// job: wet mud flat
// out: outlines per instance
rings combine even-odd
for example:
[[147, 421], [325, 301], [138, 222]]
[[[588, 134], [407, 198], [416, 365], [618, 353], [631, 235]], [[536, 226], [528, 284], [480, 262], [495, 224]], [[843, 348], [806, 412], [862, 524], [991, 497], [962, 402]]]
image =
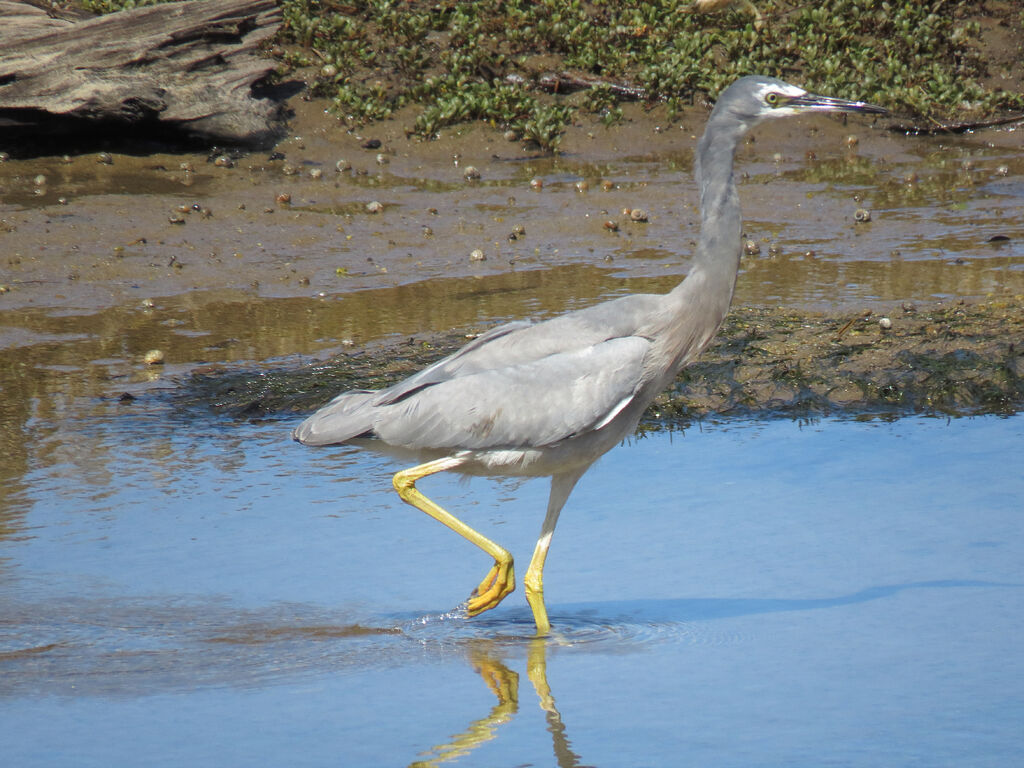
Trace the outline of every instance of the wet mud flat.
[[[367, 289], [582, 264], [608, 269], [621, 278], [665, 278], [658, 291], [680, 278], [695, 244], [699, 224], [691, 152], [708, 113], [694, 108], [672, 122], [662, 110], [630, 109], [620, 125], [580, 124], [569, 129], [557, 156], [505, 141], [498, 130], [476, 125], [452, 130], [433, 142], [407, 137], [403, 115], [357, 131], [345, 128], [324, 111], [325, 103], [295, 101], [294, 134], [268, 153], [132, 154], [105, 152], [0, 161], [0, 312], [44, 308], [95, 310], [206, 291], [257, 298], [335, 298]], [[1024, 294], [1024, 224], [1017, 213], [1024, 168], [1018, 131], [993, 129], [970, 136], [914, 138], [888, 132], [885, 125], [811, 117], [796, 123], [758, 127], [737, 155], [748, 255], [735, 304], [811, 306]]]
[[[181, 402], [236, 415], [308, 411], [346, 388], [384, 385], [457, 348], [473, 335], [507, 319], [542, 318], [629, 292], [665, 292], [684, 276], [700, 223], [692, 177], [692, 149], [707, 112], [696, 108], [670, 123], [662, 112], [630, 108], [620, 125], [581, 124], [569, 129], [559, 155], [538, 155], [482, 125], [458, 128], [429, 143], [406, 136], [401, 115], [359, 131], [346, 129], [317, 102], [296, 101], [295, 132], [271, 153], [136, 156], [113, 153], [18, 159], [0, 163], [0, 349], [19, 414], [41, 393], [148, 396], [147, 385]], [[706, 415], [1008, 413], [1020, 408], [1024, 273], [1024, 221], [1018, 213], [1024, 179], [1019, 131], [997, 128], [957, 137], [905, 137], [872, 123], [812, 118], [758, 128], [736, 157], [748, 244], [732, 310], [717, 340], [651, 409], [648, 425], [678, 423]], [[153, 348], [164, 353], [165, 366], [147, 366], [143, 358]]]

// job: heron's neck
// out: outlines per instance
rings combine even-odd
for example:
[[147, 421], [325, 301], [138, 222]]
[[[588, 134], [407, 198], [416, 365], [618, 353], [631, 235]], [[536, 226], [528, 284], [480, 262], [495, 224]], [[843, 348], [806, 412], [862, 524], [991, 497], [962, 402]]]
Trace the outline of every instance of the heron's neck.
[[728, 118], [719, 122], [713, 112], [697, 148], [696, 175], [701, 207], [701, 231], [694, 260], [687, 276], [667, 297], [670, 316], [664, 338], [669, 339], [665, 355], [670, 361], [667, 368], [672, 374], [709, 344], [728, 312], [734, 290], [741, 252], [741, 214], [737, 190], [733, 178], [733, 160], [736, 148], [747, 128]]
[[714, 273], [734, 283], [741, 251], [742, 217], [738, 194], [734, 179], [734, 158], [737, 147], [746, 131], [744, 126], [733, 121], [719, 125], [713, 114], [697, 147], [696, 178], [700, 197], [701, 231], [695, 258], [695, 267]]
[[697, 300], [714, 320], [716, 328], [726, 314], [732, 297], [740, 261], [742, 225], [739, 198], [733, 176], [734, 157], [736, 149], [746, 130], [745, 126], [733, 120], [717, 120], [714, 112], [696, 149], [696, 179], [700, 197], [701, 229], [694, 260], [688, 276], [673, 292], [687, 294], [699, 290], [700, 296], [686, 296], [687, 301]]

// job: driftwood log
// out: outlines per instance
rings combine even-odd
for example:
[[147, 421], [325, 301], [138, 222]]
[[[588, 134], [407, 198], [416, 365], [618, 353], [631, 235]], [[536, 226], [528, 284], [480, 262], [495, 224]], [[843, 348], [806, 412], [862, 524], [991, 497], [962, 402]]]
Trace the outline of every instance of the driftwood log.
[[196, 0], [145, 7], [81, 20], [54, 17], [30, 3], [0, 0], [0, 136], [9, 152], [18, 150], [10, 141], [31, 142], [35, 136], [58, 134], [81, 137], [82, 133], [175, 135], [214, 142], [262, 145], [271, 142], [284, 127], [285, 108], [278, 100], [257, 95], [253, 89], [275, 67], [272, 61], [260, 55], [260, 45], [276, 32], [282, 17], [273, 0]]

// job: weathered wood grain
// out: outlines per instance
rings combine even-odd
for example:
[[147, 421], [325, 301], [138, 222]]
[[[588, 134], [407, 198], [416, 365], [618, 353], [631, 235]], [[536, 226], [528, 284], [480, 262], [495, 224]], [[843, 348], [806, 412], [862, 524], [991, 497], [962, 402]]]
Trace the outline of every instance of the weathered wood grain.
[[153, 128], [221, 142], [263, 144], [273, 139], [283, 127], [283, 107], [278, 101], [253, 95], [253, 87], [275, 67], [271, 60], [260, 55], [260, 47], [279, 27], [281, 15], [273, 0], [197, 0], [146, 7], [79, 21], [50, 18], [45, 11], [23, 2], [0, 0], [0, 133], [16, 131], [30, 138], [26, 125], [47, 132], [72, 132], [102, 125], [104, 130]]

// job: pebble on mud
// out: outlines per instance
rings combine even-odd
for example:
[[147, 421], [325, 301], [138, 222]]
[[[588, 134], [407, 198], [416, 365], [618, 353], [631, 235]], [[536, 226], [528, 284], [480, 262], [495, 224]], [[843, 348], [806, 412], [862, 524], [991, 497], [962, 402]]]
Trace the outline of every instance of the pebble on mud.
[[143, 356], [143, 362], [147, 365], [162, 365], [165, 361], [165, 357], [163, 351], [158, 349], [153, 349], [146, 352]]

